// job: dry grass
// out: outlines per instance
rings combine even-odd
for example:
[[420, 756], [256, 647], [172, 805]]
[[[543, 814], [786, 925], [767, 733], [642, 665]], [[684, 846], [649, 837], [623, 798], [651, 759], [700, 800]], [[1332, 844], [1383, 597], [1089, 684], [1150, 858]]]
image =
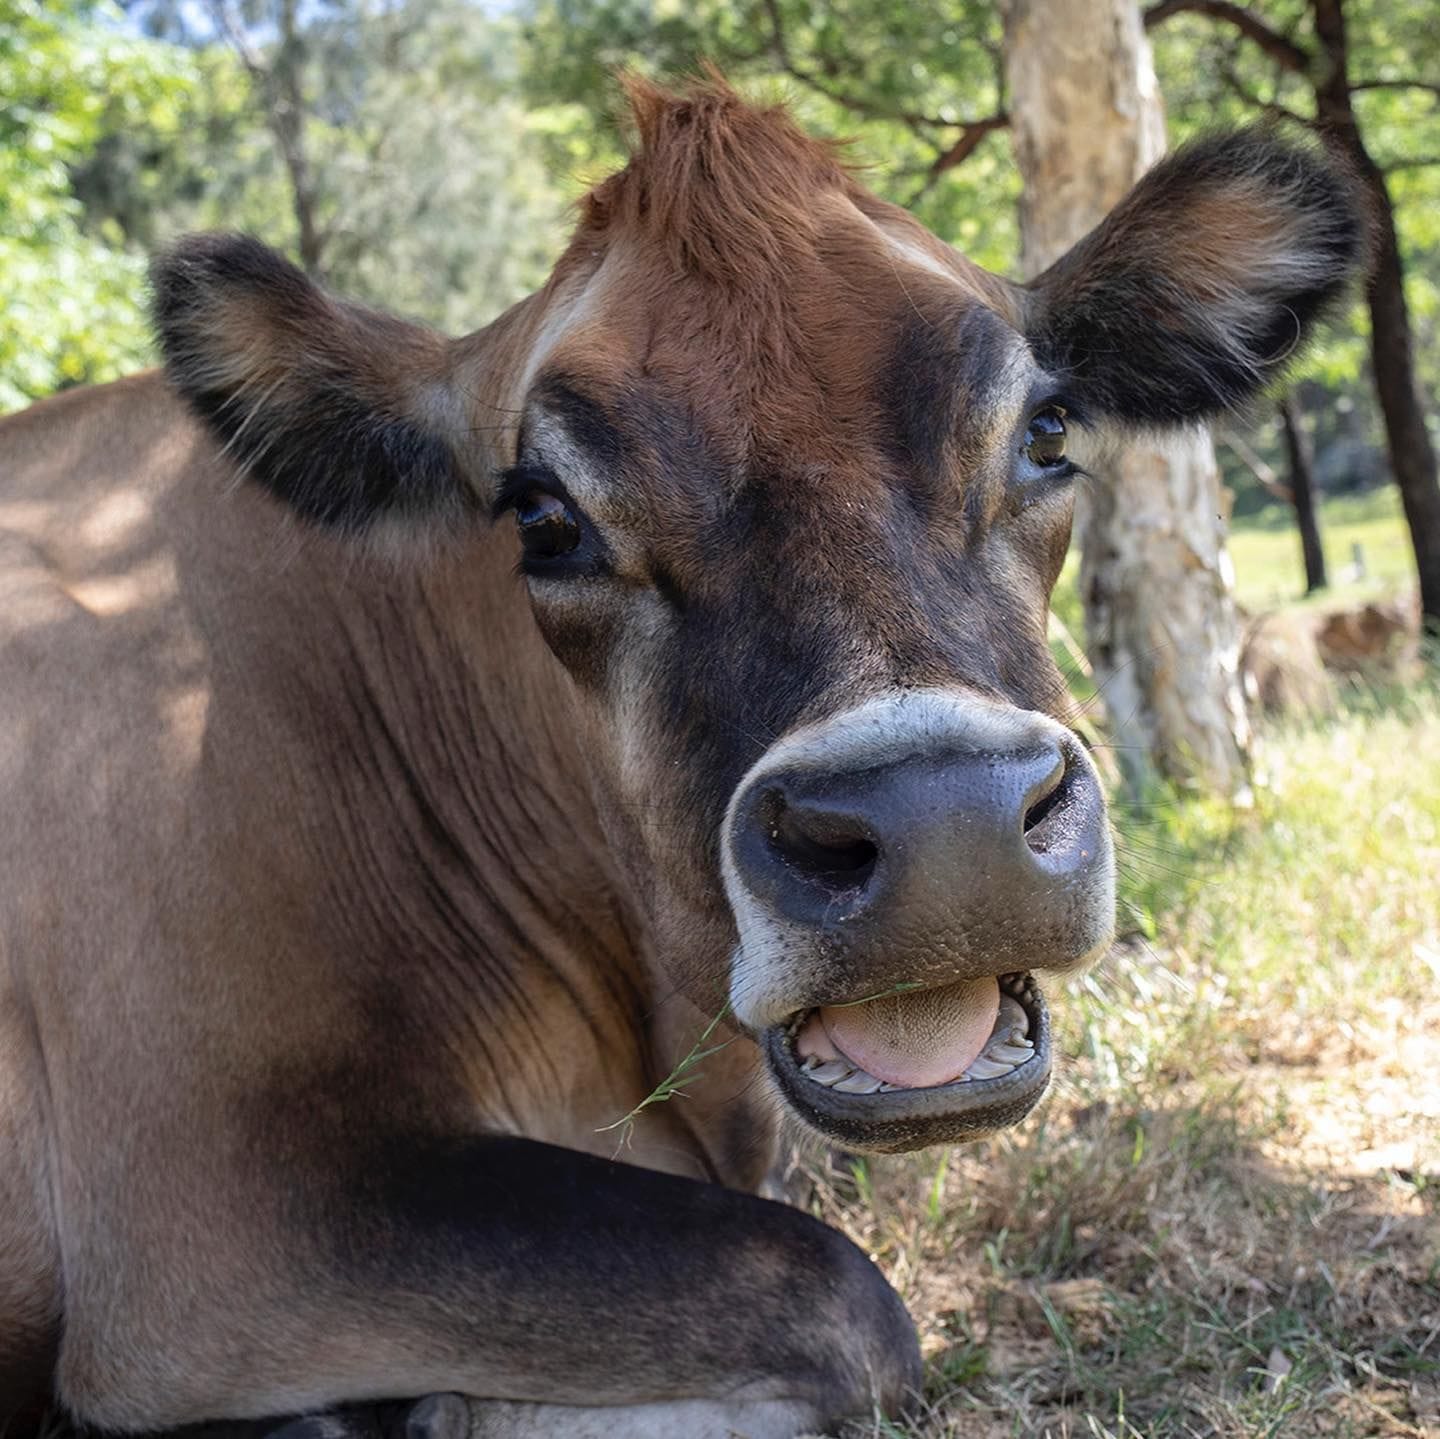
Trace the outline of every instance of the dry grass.
[[1054, 1094], [1021, 1131], [979, 1146], [894, 1161], [812, 1161], [802, 1169], [813, 1208], [863, 1243], [899, 1287], [920, 1324], [929, 1365], [926, 1419], [908, 1428], [877, 1424], [864, 1433], [932, 1439], [1211, 1439], [1440, 1435], [1440, 698], [1430, 687], [1388, 706], [1360, 696], [1340, 722], [1272, 739], [1266, 762], [1272, 779], [1254, 811], [1239, 815], [1199, 803], [1161, 803], [1126, 816], [1125, 907], [1133, 926], [1104, 966], [1057, 1001], [1065, 1057]]

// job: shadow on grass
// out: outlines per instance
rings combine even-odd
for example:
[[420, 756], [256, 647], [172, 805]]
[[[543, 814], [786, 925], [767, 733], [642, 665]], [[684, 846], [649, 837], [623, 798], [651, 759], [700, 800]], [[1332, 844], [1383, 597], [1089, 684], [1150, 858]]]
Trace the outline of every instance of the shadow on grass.
[[929, 1367], [925, 1419], [910, 1427], [872, 1425], [855, 1432], [943, 1439], [1031, 1439], [1292, 1435], [1351, 1439], [1440, 1432], [1440, 1223], [1436, 1219], [1440, 1175], [1310, 1170], [1277, 1160], [1285, 1135], [1252, 1133], [1234, 1092], [1138, 1109], [1054, 1102], [1031, 1132], [935, 1158], [819, 1165], [811, 1175], [811, 1206], [868, 1246], [901, 1288], [922, 1329]]

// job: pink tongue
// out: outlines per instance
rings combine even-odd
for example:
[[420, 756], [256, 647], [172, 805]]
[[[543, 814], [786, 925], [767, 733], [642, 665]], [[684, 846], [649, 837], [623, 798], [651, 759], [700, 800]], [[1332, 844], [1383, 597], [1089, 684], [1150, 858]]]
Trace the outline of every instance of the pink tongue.
[[984, 1050], [998, 1017], [1000, 993], [996, 977], [984, 977], [939, 988], [886, 996], [862, 1003], [822, 1008], [817, 1015], [830, 1042], [849, 1060], [879, 1080], [903, 1088], [931, 1087], [957, 1079]]

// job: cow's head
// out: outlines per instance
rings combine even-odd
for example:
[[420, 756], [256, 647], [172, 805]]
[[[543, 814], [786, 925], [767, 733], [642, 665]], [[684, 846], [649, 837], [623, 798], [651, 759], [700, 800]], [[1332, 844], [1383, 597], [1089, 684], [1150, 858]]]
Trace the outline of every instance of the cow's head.
[[1094, 958], [1112, 933], [1113, 877], [1104, 798], [1092, 763], [1065, 723], [1067, 693], [1046, 646], [1047, 603], [1070, 536], [1075, 444], [1095, 427], [1184, 425], [1244, 400], [1264, 385], [1357, 266], [1361, 229], [1349, 189], [1313, 154], [1262, 130], [1204, 140], [1157, 167], [1095, 233], [1028, 288], [980, 271], [902, 212], [864, 192], [830, 150], [714, 83], [677, 98], [635, 86], [636, 155], [587, 199], [578, 232], [544, 290], [477, 335], [457, 342], [329, 300], [272, 253], [241, 239], [189, 241], [157, 266], [157, 311], [173, 379], [255, 478], [311, 520], [348, 531], [497, 522], [515, 531], [533, 617], [602, 735], [596, 786], [676, 978], [698, 996], [726, 996], [792, 1107], [819, 1129], [859, 1146], [894, 1149], [975, 1136], [1019, 1119], [1044, 1091], [1050, 1064], [1047, 1014], [1032, 972], [1066, 973]]

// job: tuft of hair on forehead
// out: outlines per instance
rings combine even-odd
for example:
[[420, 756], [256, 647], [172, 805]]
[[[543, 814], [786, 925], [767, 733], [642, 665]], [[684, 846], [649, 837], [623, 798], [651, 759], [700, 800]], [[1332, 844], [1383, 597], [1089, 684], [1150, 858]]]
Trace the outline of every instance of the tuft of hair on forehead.
[[582, 203], [582, 234], [632, 228], [661, 245], [677, 269], [725, 285], [755, 278], [757, 271], [781, 269], [796, 258], [815, 254], [819, 226], [814, 203], [818, 191], [850, 192], [854, 187], [836, 145], [805, 136], [782, 105], [755, 106], [742, 99], [712, 66], [679, 93], [667, 91], [630, 72], [621, 78], [637, 143], [625, 168], [596, 187]]

